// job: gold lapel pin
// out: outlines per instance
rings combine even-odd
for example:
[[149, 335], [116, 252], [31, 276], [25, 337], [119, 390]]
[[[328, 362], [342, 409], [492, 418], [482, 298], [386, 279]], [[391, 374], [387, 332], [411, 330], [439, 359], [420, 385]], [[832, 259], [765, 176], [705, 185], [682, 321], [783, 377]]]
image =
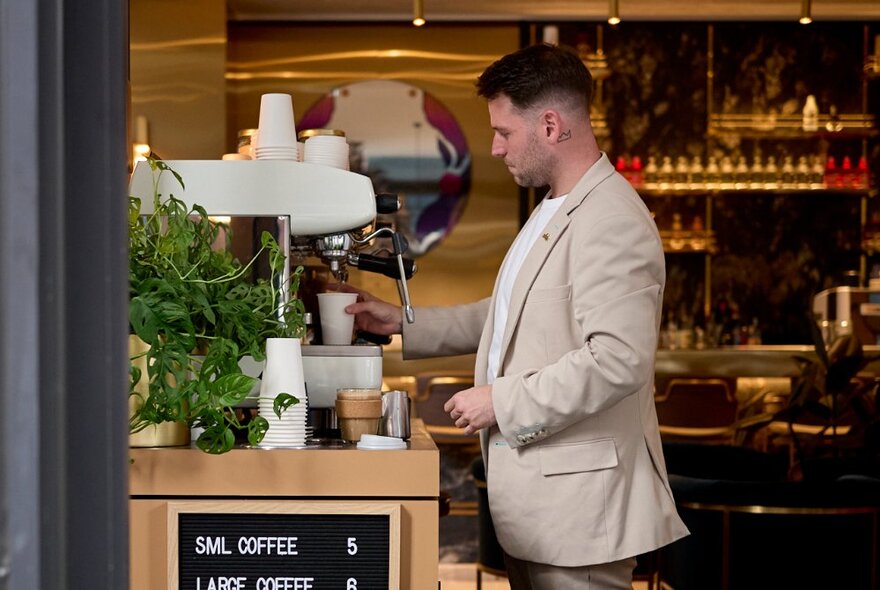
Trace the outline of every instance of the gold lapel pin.
[[550, 237], [550, 234], [548, 233], [544, 233], [542, 236], [542, 238], [546, 241], [548, 241]]

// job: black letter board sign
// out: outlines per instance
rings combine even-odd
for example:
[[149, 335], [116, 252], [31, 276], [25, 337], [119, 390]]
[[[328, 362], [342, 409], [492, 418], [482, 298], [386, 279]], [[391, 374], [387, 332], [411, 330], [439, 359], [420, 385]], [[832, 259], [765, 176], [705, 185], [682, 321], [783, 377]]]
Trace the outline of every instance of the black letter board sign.
[[399, 586], [399, 505], [374, 503], [232, 502], [206, 502], [169, 502], [169, 579], [178, 590], [397, 590]]

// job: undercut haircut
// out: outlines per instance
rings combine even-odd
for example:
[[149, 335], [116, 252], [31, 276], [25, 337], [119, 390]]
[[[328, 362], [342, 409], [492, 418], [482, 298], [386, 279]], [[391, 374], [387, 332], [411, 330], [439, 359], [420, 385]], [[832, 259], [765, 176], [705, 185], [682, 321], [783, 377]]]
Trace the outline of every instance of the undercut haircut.
[[570, 49], [542, 43], [526, 47], [503, 57], [491, 64], [476, 81], [477, 94], [489, 100], [505, 94], [516, 109], [522, 112], [537, 106], [553, 106], [581, 111], [588, 115], [592, 91], [592, 77], [588, 69], [577, 55]]

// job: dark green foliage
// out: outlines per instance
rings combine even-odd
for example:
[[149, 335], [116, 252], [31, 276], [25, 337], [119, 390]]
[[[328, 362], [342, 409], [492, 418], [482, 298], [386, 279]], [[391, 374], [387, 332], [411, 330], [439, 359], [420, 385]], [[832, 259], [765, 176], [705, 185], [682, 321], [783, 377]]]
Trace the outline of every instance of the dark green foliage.
[[[255, 386], [257, 380], [241, 373], [238, 361], [248, 355], [261, 362], [265, 357], [265, 340], [271, 337], [301, 337], [305, 331], [303, 301], [294, 298], [281, 306], [275, 277], [282, 276], [286, 259], [272, 235], [265, 231], [261, 237], [261, 250], [244, 266], [227, 249], [214, 246], [226, 226], [211, 220], [200, 205], [190, 207], [172, 195], [163, 198], [158, 192], [158, 176], [166, 172], [173, 174], [183, 188], [183, 179], [162, 161], [149, 160], [155, 175], [153, 214], [141, 216], [141, 200], [130, 196], [128, 220], [130, 275], [130, 301], [129, 316], [131, 332], [150, 345], [147, 355], [149, 394], [145, 399], [133, 389], [143, 376], [135, 366], [130, 367], [130, 395], [142, 397], [140, 408], [130, 419], [131, 433], [167, 421], [185, 422], [188, 426], [205, 428], [196, 445], [208, 453], [224, 453], [234, 445], [234, 428], [242, 428], [233, 410]], [[268, 252], [272, 277], [268, 280], [250, 280], [250, 267], [261, 253]], [[269, 426], [263, 418], [257, 418], [247, 426], [250, 444], [259, 444]], [[285, 393], [276, 400], [276, 413], [299, 401]], [[291, 273], [289, 292], [293, 298], [298, 290], [302, 267]]]

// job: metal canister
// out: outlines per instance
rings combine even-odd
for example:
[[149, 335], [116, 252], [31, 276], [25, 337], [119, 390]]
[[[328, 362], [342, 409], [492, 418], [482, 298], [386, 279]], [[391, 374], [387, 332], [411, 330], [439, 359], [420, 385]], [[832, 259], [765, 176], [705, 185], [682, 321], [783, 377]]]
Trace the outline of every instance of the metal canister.
[[382, 431], [385, 436], [397, 437], [405, 440], [410, 438], [411, 434], [410, 427], [410, 400], [406, 391], [393, 390], [392, 391], [384, 392], [382, 398]]

